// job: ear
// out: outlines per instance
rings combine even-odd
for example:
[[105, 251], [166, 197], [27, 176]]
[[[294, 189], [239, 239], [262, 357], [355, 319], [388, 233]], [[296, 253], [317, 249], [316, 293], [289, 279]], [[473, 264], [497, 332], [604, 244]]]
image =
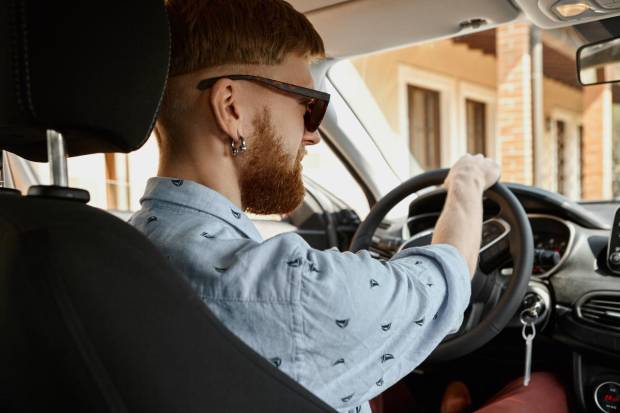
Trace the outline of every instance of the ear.
[[241, 120], [239, 98], [240, 92], [238, 84], [229, 79], [224, 78], [217, 81], [212, 87], [210, 97], [209, 97], [215, 120], [218, 126], [223, 133], [231, 138], [237, 143], [239, 139], [238, 132], [241, 125]]

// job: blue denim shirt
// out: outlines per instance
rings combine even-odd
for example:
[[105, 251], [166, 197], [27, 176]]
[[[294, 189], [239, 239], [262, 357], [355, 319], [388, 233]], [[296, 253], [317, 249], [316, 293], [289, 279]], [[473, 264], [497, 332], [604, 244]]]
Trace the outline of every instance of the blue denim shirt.
[[177, 269], [188, 278], [195, 291], [223, 323], [252, 348], [310, 391], [341, 412], [370, 412], [368, 401], [407, 375], [426, 358], [447, 334], [458, 330], [470, 298], [470, 280], [466, 263], [455, 247], [444, 245], [406, 249], [385, 262], [373, 259], [367, 251], [356, 253], [313, 249], [296, 233], [287, 233], [263, 240], [250, 219], [223, 195], [195, 182], [156, 177], [149, 180], [141, 204], [143, 208], [131, 217], [130, 222], [149, 237]]

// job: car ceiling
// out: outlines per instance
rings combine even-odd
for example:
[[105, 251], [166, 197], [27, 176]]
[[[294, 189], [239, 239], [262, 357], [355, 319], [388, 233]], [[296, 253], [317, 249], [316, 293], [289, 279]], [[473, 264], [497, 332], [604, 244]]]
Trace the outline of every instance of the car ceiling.
[[[603, 14], [598, 14], [594, 17], [561, 21], [550, 12], [550, 8], [555, 2], [568, 0], [313, 0], [287, 0], [298, 10], [305, 13], [324, 39], [328, 56], [336, 58], [346, 57], [400, 47], [422, 42], [460, 35], [487, 29], [516, 20], [530, 21], [542, 28], [554, 28], [581, 23], [620, 14], [620, 10]], [[470, 26], [463, 28], [462, 23], [483, 18], [487, 23], [475, 28]], [[594, 2], [599, 0], [582, 0]]]
[[289, 0], [289, 4], [290, 3], [299, 11], [304, 13], [315, 10], [323, 8], [328, 7], [341, 3], [349, 2], [350, 0], [297, 0]]

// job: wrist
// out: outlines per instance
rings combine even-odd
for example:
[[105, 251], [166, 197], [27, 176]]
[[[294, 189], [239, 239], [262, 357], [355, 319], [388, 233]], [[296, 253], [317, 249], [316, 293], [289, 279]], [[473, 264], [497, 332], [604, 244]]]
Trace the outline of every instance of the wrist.
[[458, 195], [472, 195], [481, 197], [484, 191], [484, 186], [483, 179], [479, 177], [474, 174], [456, 174], [455, 176], [451, 177], [450, 184], [448, 189], [448, 193], [452, 193]]

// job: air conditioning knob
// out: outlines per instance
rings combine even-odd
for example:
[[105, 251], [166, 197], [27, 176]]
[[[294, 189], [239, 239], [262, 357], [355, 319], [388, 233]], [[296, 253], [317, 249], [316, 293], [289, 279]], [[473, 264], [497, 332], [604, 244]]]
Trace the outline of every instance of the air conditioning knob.
[[613, 381], [608, 381], [600, 384], [595, 391], [595, 402], [600, 411], [607, 413], [614, 413], [620, 411], [620, 384]]

